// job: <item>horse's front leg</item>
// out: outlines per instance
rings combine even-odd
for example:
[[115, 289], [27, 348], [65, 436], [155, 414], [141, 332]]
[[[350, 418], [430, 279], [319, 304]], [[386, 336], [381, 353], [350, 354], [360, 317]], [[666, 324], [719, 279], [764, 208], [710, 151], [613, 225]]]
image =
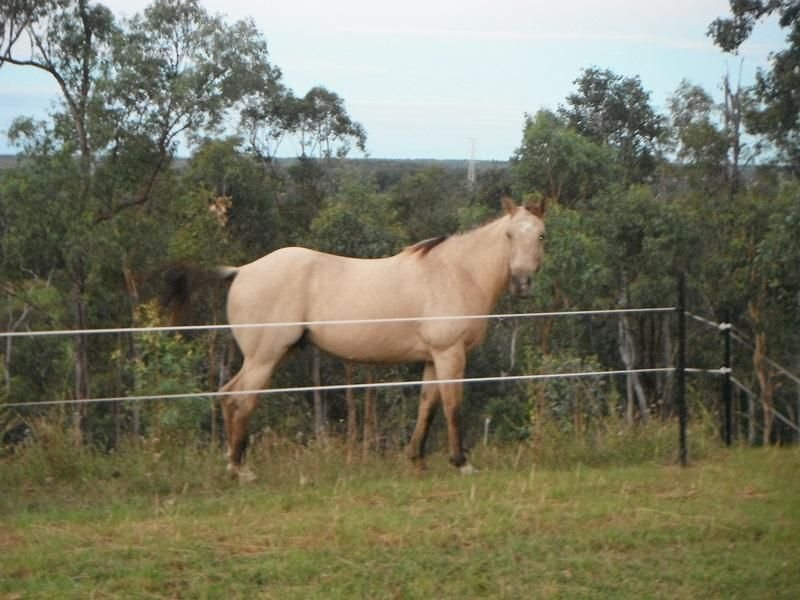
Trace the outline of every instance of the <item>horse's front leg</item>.
[[417, 420], [407, 450], [407, 454], [414, 464], [420, 471], [425, 469], [424, 457], [426, 440], [432, 420], [435, 414], [435, 410], [440, 400], [439, 387], [434, 381], [436, 377], [436, 370], [432, 361], [425, 364], [423, 379], [427, 383], [423, 384], [421, 394]]
[[[439, 387], [447, 425], [450, 463], [461, 470], [465, 474], [470, 474], [476, 471], [469, 462], [463, 448], [461, 429], [461, 407], [463, 395], [463, 383], [440, 383]], [[466, 351], [460, 347], [454, 347], [434, 357], [437, 379], [444, 380], [463, 379], [466, 363]]]

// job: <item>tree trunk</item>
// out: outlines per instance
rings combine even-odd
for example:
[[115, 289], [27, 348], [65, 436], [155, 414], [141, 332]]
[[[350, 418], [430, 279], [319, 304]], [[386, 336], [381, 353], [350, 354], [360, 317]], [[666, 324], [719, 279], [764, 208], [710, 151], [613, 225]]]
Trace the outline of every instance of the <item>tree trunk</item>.
[[[132, 271], [128, 264], [128, 257], [124, 256], [122, 263], [122, 270], [128, 295], [131, 318], [131, 323], [137, 326], [137, 309], [139, 305], [139, 300], [138, 287]], [[138, 364], [140, 358], [140, 354], [135, 335], [128, 334], [128, 341], [127, 356], [129, 361], [134, 364]], [[140, 435], [141, 423], [141, 403], [138, 401], [133, 401], [132, 411], [133, 413], [133, 434], [137, 439]], [[136, 373], [133, 369], [131, 375], [133, 379], [131, 382], [131, 389], [137, 389], [136, 383]]]
[[353, 374], [354, 368], [353, 364], [349, 362], [345, 362], [345, 374], [347, 387], [345, 393], [346, 397], [347, 419], [347, 451], [348, 463], [352, 460], [352, 456], [357, 443], [358, 429], [357, 404], [354, 391], [350, 386], [353, 384]]
[[766, 352], [767, 342], [765, 333], [760, 332], [755, 335], [755, 346], [753, 356], [753, 363], [757, 378], [759, 382], [760, 393], [759, 395], [762, 407], [763, 415], [763, 443], [765, 446], [770, 444], [774, 419], [774, 385], [772, 375], [766, 360]]
[[[11, 394], [11, 363], [14, 337], [6, 337], [4, 361], [4, 384], [6, 392], [6, 397], [10, 400]], [[25, 304], [19, 318], [15, 319], [9, 301], [8, 318], [6, 329], [9, 332], [13, 332], [24, 323], [31, 309], [29, 305]]]
[[[369, 455], [370, 451], [378, 449], [378, 421], [376, 403], [376, 388], [367, 387], [365, 391], [364, 416], [363, 453], [365, 458]], [[367, 383], [371, 385], [374, 381], [372, 370], [368, 368], [367, 373]]]
[[[314, 413], [314, 427], [316, 436], [319, 442], [324, 438], [326, 423], [324, 405], [324, 401], [321, 390], [315, 389], [313, 393]], [[321, 358], [319, 348], [313, 348], [312, 369], [312, 378], [314, 387], [318, 388], [322, 386], [321, 377]]]
[[[730, 84], [730, 74], [726, 73], [723, 83], [724, 99], [724, 112], [725, 130], [730, 141], [730, 150], [731, 154], [728, 173], [729, 187], [728, 193], [731, 203], [739, 190], [740, 174], [740, 159], [742, 147], [741, 132], [743, 109], [743, 102], [741, 86], [741, 80], [737, 84], [735, 93]], [[741, 78], [741, 62], [740, 64], [740, 80]]]
[[[672, 373], [667, 373], [660, 375], [661, 379], [660, 390], [661, 394], [662, 418], [666, 418], [673, 414], [673, 389], [674, 377]], [[672, 333], [671, 329], [672, 321], [672, 317], [669, 313], [661, 316], [662, 330], [663, 350], [662, 367], [670, 367], [673, 363], [673, 356]]]
[[[649, 412], [646, 394], [638, 373], [627, 373], [628, 405], [627, 415], [629, 423], [633, 423], [633, 413], [634, 397], [638, 403], [640, 419], [643, 423], [649, 422]], [[618, 329], [618, 347], [620, 355], [627, 370], [635, 369], [637, 359], [633, 335], [627, 315], [623, 314], [619, 316]]]
[[540, 332], [540, 351], [543, 356], [549, 355], [550, 342], [550, 338], [555, 319], [552, 317], [548, 317], [541, 322], [539, 330]]
[[[88, 406], [86, 402], [79, 402], [89, 398], [89, 376], [88, 341], [86, 334], [77, 334], [73, 338], [74, 367], [75, 371], [74, 390], [75, 399], [79, 401], [75, 406], [73, 414], [73, 433], [76, 444], [81, 445], [86, 439], [86, 421], [88, 413]], [[77, 330], [84, 330], [88, 328], [87, 307], [85, 301], [85, 290], [86, 276], [83, 261], [79, 260], [74, 278], [73, 293], [74, 322]]]
[[747, 394], [747, 403], [748, 425], [748, 444], [753, 447], [757, 442], [757, 441], [755, 398], [751, 394]]
[[753, 323], [755, 334], [755, 340], [752, 361], [756, 376], [759, 383], [759, 396], [763, 413], [763, 445], [770, 445], [774, 418], [774, 395], [775, 389], [772, 374], [767, 361], [767, 336], [762, 327], [763, 319], [761, 303], [756, 299], [748, 302], [748, 313]]

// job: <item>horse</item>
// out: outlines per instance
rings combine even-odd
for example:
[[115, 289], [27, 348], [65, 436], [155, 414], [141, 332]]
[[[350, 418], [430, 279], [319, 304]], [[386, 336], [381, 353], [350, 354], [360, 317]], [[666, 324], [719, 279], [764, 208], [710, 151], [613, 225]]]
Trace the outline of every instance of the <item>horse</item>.
[[[312, 344], [327, 353], [352, 362], [365, 363], [424, 362], [423, 382], [416, 424], [405, 453], [420, 470], [424, 469], [425, 440], [436, 409], [441, 403], [446, 420], [450, 464], [467, 474], [474, 471], [463, 448], [460, 424], [463, 384], [451, 382], [463, 378], [468, 352], [484, 340], [488, 319], [429, 319], [435, 317], [489, 315], [507, 286], [514, 296], [529, 295], [533, 277], [543, 262], [545, 236], [544, 202], [519, 206], [510, 196], [502, 196], [503, 215], [469, 232], [426, 240], [410, 246], [393, 256], [374, 259], [347, 258], [300, 247], [284, 247], [240, 267], [218, 267], [218, 275], [230, 282], [227, 300], [227, 318], [244, 359], [240, 370], [221, 388], [228, 470], [242, 482], [255, 479], [244, 461], [248, 421], [257, 404], [257, 393], [241, 393], [265, 388], [283, 357], [300, 342]], [[287, 324], [268, 327], [243, 327], [244, 324]], [[344, 320], [358, 323], [329, 323]]]

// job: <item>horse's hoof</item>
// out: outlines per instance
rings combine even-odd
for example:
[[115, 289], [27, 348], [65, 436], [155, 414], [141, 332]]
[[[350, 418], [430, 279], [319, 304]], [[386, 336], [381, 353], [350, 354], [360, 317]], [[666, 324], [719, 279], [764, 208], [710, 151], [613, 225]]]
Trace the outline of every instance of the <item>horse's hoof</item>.
[[421, 458], [417, 457], [418, 458], [411, 458], [411, 463], [413, 467], [416, 474], [420, 475], [424, 474], [427, 470], [427, 466], [425, 461]]
[[240, 484], [248, 484], [253, 482], [257, 480], [257, 477], [248, 467], [238, 469], [237, 477]]
[[473, 475], [479, 473], [479, 470], [474, 467], [469, 463], [465, 463], [467, 464], [462, 465], [459, 469], [462, 475]]
[[236, 480], [241, 484], [246, 484], [254, 482], [258, 477], [247, 467], [243, 467], [235, 465], [229, 463], [226, 468], [232, 479]]

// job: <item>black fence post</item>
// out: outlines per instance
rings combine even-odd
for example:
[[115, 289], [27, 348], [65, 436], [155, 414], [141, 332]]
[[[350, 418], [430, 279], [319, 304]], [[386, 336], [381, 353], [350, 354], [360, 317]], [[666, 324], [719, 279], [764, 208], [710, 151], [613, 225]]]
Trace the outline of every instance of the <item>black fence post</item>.
[[721, 324], [721, 331], [724, 342], [723, 373], [722, 392], [723, 424], [723, 440], [726, 445], [730, 446], [732, 442], [732, 434], [733, 426], [732, 422], [733, 410], [733, 405], [731, 378], [731, 326], [730, 311], [726, 315], [726, 322]]
[[678, 281], [677, 327], [678, 331], [678, 351], [676, 371], [676, 405], [678, 410], [679, 424], [679, 456], [680, 464], [685, 467], [688, 463], [687, 440], [687, 421], [686, 388], [685, 376], [686, 372], [686, 353], [685, 294], [686, 290], [685, 273], [680, 273]]

